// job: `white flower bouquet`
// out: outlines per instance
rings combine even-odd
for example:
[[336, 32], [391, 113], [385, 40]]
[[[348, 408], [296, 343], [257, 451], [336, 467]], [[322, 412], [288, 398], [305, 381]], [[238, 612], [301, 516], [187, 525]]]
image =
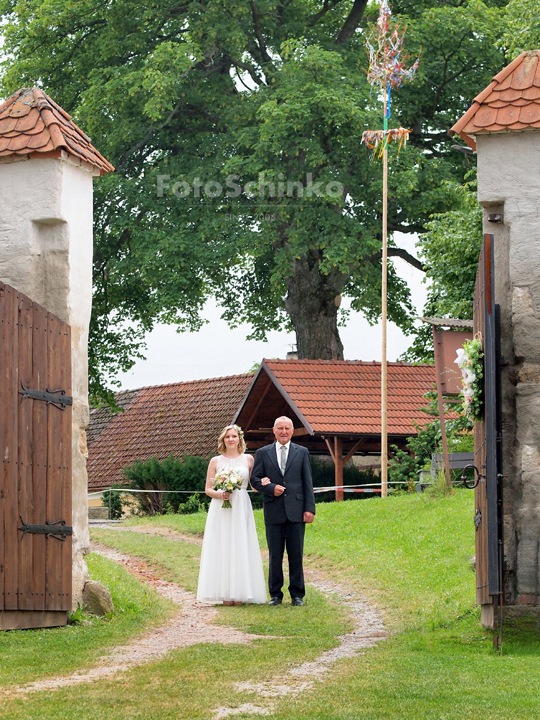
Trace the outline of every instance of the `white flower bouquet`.
[[[243, 479], [241, 475], [232, 468], [226, 468], [217, 472], [217, 473], [214, 479], [213, 488], [214, 490], [229, 493], [233, 492], [233, 491], [242, 487]], [[224, 500], [222, 507], [225, 508], [232, 508], [230, 500]]]
[[465, 342], [463, 348], [457, 349], [457, 357], [455, 362], [461, 370], [462, 378], [462, 386], [463, 405], [466, 415], [473, 421], [481, 422], [483, 419], [483, 354], [481, 340], [478, 336], [472, 340]]

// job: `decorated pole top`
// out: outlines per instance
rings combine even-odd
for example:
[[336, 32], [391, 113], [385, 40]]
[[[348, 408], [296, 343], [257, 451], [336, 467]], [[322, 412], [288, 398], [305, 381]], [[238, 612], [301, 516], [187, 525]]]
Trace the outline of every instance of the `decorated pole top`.
[[418, 67], [419, 57], [410, 68], [406, 68], [406, 62], [410, 56], [402, 55], [402, 48], [407, 27], [400, 28], [397, 23], [390, 23], [391, 13], [387, 0], [383, 0], [381, 4], [377, 22], [366, 39], [366, 44], [369, 56], [369, 67], [367, 78], [370, 84], [379, 84], [383, 89], [398, 88], [405, 82], [412, 79]]
[[368, 130], [363, 133], [362, 140], [370, 149], [375, 150], [379, 146], [379, 157], [383, 153], [389, 141], [394, 140], [399, 142], [399, 149], [407, 141], [410, 131], [404, 128], [399, 128], [388, 130], [388, 120], [391, 115], [391, 90], [399, 88], [403, 83], [412, 79], [419, 65], [418, 57], [410, 68], [406, 66], [409, 56], [403, 54], [403, 45], [406, 27], [400, 28], [397, 23], [391, 21], [391, 11], [387, 0], [382, 0], [377, 21], [366, 38], [366, 46], [369, 57], [369, 68], [367, 74], [368, 83], [380, 86], [383, 92], [384, 118], [384, 130]]

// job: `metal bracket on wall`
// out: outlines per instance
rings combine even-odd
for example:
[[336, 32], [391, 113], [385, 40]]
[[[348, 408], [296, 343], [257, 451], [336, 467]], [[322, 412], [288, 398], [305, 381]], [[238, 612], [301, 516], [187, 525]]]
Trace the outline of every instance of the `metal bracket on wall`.
[[58, 540], [65, 542], [66, 536], [70, 536], [73, 534], [73, 530], [72, 526], [67, 526], [64, 520], [56, 521], [52, 523], [47, 522], [45, 525], [33, 524], [26, 524], [21, 516], [20, 518], [22, 525], [18, 529], [23, 531], [22, 539], [26, 533], [40, 534], [44, 534], [48, 537], [53, 537]]

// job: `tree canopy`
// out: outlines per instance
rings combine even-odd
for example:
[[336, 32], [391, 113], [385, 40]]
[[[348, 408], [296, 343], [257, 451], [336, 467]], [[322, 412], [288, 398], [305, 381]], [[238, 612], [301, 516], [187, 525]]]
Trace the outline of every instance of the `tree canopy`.
[[[343, 351], [338, 330], [340, 296], [351, 297], [352, 306], [374, 323], [380, 314], [381, 167], [360, 142], [362, 130], [382, 126], [379, 97], [366, 81], [365, 27], [376, 20], [379, 5], [362, 0], [193, 0], [189, 1], [81, 0], [0, 0], [4, 39], [1, 86], [4, 95], [26, 85], [40, 84], [92, 137], [95, 145], [117, 168], [95, 184], [94, 306], [91, 331], [91, 377], [93, 394], [100, 394], [117, 369], [127, 369], [141, 350], [144, 333], [158, 320], [197, 330], [204, 300], [214, 294], [230, 324], [250, 322], [255, 339], [285, 325], [295, 328], [300, 357], [341, 358]], [[411, 233], [435, 233], [434, 218], [464, 209], [463, 185], [467, 171], [446, 132], [506, 61], [501, 44], [506, 2], [473, 0], [402, 2], [392, 2], [392, 11], [407, 28], [406, 45], [412, 58], [421, 50], [421, 64], [414, 81], [393, 94], [391, 125], [412, 128], [407, 151], [391, 153], [389, 230]], [[388, 316], [406, 330], [412, 329], [409, 290], [390, 266]], [[392, 247], [389, 254], [415, 262], [405, 251]], [[437, 253], [426, 248], [426, 258]]]

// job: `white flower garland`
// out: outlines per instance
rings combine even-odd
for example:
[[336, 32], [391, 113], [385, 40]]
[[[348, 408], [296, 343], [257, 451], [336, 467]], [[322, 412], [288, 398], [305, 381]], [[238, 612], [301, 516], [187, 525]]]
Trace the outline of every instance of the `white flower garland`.
[[455, 361], [461, 371], [463, 388], [462, 386], [463, 405], [465, 413], [472, 421], [480, 422], [483, 421], [483, 363], [484, 357], [480, 334], [477, 334], [473, 340], [464, 342], [463, 348], [457, 349], [457, 357]]

